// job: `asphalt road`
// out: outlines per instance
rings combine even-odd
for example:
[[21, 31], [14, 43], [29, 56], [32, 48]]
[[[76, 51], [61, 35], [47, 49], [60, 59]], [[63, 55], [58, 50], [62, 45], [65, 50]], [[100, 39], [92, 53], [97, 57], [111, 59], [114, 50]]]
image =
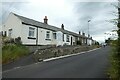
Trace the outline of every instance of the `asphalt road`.
[[46, 62], [38, 63], [39, 64], [34, 64], [22, 67], [15, 69], [10, 70], [8, 71], [4, 71], [2, 75], [4, 79], [5, 78], [105, 78], [107, 77], [106, 72], [108, 68], [109, 64], [108, 57], [110, 51], [110, 47], [105, 47], [107, 48], [101, 48], [97, 50], [89, 52], [87, 52], [83, 54], [73, 56], [65, 58], [55, 60]]
[[32, 64], [36, 62], [33, 58], [33, 53], [29, 54], [31, 55], [25, 56], [11, 63], [6, 64], [2, 65], [2, 71], [4, 71], [15, 68], [15, 67], [24, 66]]

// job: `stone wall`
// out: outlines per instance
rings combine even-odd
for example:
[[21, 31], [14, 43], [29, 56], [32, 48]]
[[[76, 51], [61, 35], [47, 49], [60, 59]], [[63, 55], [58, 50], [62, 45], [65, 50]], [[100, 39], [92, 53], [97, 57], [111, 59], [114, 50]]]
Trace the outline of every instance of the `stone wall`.
[[30, 46], [25, 46], [29, 49], [30, 53], [32, 53], [39, 49], [46, 49], [51, 48], [56, 46], [50, 45], [44, 45], [38, 46], [34, 46], [28, 45]]
[[37, 61], [42, 61], [42, 60], [50, 58], [55, 57], [66, 55], [77, 53], [84, 51], [86, 51], [94, 48], [96, 47], [90, 46], [65, 46], [63, 47], [53, 47], [45, 49], [39, 49], [35, 51], [34, 55], [34, 59]]

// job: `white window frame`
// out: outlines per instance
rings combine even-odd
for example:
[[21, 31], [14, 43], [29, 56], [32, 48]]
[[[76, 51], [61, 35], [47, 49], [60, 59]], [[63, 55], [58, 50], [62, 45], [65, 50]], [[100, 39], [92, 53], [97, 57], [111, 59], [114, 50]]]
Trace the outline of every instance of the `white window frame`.
[[56, 32], [53, 32], [53, 39], [57, 39], [57, 35]]
[[46, 31], [46, 39], [50, 39], [50, 31]]
[[66, 38], [66, 42], [70, 42], [70, 37], [67, 33]]
[[35, 36], [35, 28], [31, 27], [29, 27], [29, 35], [28, 33], [29, 37], [34, 38]]

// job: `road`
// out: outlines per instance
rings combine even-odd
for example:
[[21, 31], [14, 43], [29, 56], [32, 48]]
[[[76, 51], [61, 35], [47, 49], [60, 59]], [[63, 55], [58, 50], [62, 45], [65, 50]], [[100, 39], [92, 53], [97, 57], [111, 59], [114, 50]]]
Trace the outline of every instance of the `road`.
[[110, 51], [110, 47], [105, 47], [107, 48], [101, 48], [94, 51], [84, 53], [84, 54], [77, 55], [65, 58], [54, 60], [45, 62], [37, 63], [39, 64], [34, 64], [22, 67], [15, 69], [10, 70], [8, 71], [4, 71], [3, 74], [3, 78], [105, 78], [107, 77], [106, 72], [108, 68], [109, 64], [108, 57]]
[[36, 62], [33, 58], [33, 53], [29, 54], [31, 55], [25, 56], [11, 63], [6, 64], [2, 65], [2, 71], [3, 71], [7, 70], [12, 69], [19, 66], [24, 66], [32, 64]]

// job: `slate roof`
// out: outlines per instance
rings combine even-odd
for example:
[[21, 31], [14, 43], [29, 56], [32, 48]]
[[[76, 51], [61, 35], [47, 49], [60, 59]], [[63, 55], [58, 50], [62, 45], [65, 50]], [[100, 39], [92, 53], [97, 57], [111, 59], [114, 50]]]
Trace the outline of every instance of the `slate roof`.
[[13, 14], [19, 18], [22, 22], [22, 23], [35, 26], [46, 29], [54, 31], [60, 31], [64, 33], [65, 34], [74, 35], [72, 36], [81, 37], [88, 38], [82, 35], [80, 35], [76, 33], [66, 30], [64, 30], [60, 28], [50, 25], [37, 21], [29, 18], [18, 15], [14, 13]]

